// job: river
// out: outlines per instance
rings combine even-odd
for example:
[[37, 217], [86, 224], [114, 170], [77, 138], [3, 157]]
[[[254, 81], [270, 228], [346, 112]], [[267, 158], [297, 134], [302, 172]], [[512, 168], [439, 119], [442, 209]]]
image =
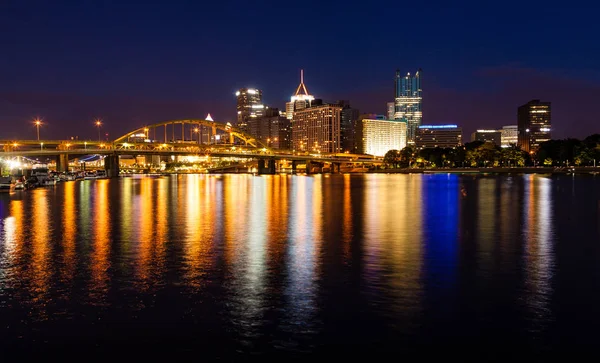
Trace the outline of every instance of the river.
[[534, 175], [490, 176], [442, 174], [428, 175], [345, 175], [295, 176], [211, 175], [178, 175], [64, 182], [56, 186], [0, 195], [0, 346], [18, 352], [82, 349], [105, 352], [123, 348], [182, 356], [229, 359], [252, 354], [283, 357], [315, 353], [346, 355], [418, 352], [443, 352], [472, 355], [485, 361], [499, 352], [518, 351], [535, 356], [573, 350], [592, 351], [597, 341], [600, 311], [600, 177], [563, 175], [557, 176]]

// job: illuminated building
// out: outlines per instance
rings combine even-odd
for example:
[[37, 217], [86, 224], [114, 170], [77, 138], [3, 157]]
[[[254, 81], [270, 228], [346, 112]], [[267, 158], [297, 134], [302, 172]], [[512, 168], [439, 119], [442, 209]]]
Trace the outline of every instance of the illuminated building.
[[394, 119], [399, 120], [406, 119], [408, 130], [408, 143], [414, 143], [417, 129], [422, 124], [422, 94], [421, 81], [422, 71], [420, 68], [413, 76], [409, 73], [405, 76], [401, 76], [399, 70], [396, 71], [395, 86], [395, 108]]
[[542, 102], [536, 99], [531, 101], [524, 105], [518, 107], [518, 144], [522, 150], [529, 152], [537, 149], [540, 143], [547, 141], [551, 139], [551, 102]]
[[286, 117], [291, 120], [293, 116], [294, 111], [303, 109], [307, 107], [310, 107], [311, 103], [315, 98], [311, 95], [309, 93], [303, 81], [303, 70], [301, 70], [300, 83], [292, 97], [290, 102], [286, 103]]
[[390, 150], [401, 150], [406, 147], [407, 141], [407, 123], [400, 120], [388, 120], [382, 115], [372, 117], [375, 115], [361, 115], [356, 130], [356, 135], [358, 142], [358, 152], [376, 156], [384, 156]]
[[309, 107], [294, 110], [291, 123], [292, 127], [292, 147], [295, 152], [323, 153], [340, 152], [341, 148], [340, 130], [341, 114], [343, 107], [337, 104], [328, 104], [324, 103], [320, 100], [311, 100]]
[[285, 117], [285, 113], [280, 111], [276, 108], [265, 107], [265, 115], [257, 118], [251, 118], [248, 122], [248, 132], [264, 144], [271, 148], [278, 149], [289, 149], [290, 147], [291, 132], [290, 121]]
[[501, 134], [501, 147], [506, 148], [504, 147], [509, 147], [512, 145], [517, 145], [518, 143], [518, 126], [516, 125], [510, 125], [506, 126], [502, 126], [504, 127], [500, 130]]
[[453, 148], [462, 145], [462, 129], [456, 125], [422, 125], [418, 127], [415, 139], [416, 147], [420, 149], [425, 148], [433, 148], [437, 147], [444, 148]]
[[240, 88], [235, 94], [237, 98], [237, 127], [243, 131], [248, 131], [248, 121], [251, 119], [263, 116], [265, 107], [262, 103], [262, 91], [254, 88]]
[[497, 130], [490, 129], [490, 130], [481, 129], [471, 134], [471, 142], [475, 141], [488, 142], [494, 143], [495, 145], [500, 146], [501, 144], [501, 132]]
[[387, 118], [388, 120], [392, 120], [394, 119], [395, 111], [395, 102], [388, 102], [387, 105]]

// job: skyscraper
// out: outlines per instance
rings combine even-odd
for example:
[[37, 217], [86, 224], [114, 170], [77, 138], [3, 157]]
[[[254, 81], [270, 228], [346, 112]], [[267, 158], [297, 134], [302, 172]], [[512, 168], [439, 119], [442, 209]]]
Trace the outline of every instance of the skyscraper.
[[409, 145], [415, 142], [416, 131], [422, 122], [422, 94], [421, 81], [422, 71], [420, 68], [413, 76], [409, 73], [405, 76], [401, 76], [400, 71], [396, 70], [395, 87], [395, 110], [394, 119], [399, 120], [405, 119], [407, 123], [407, 136]]
[[263, 117], [251, 118], [248, 122], [248, 133], [250, 134], [270, 148], [277, 149], [289, 149], [290, 147], [291, 132], [290, 121], [285, 117], [285, 113], [280, 111], [276, 108], [265, 107], [265, 113]]
[[394, 120], [395, 110], [395, 102], [388, 102], [387, 105], [387, 119], [390, 120]]
[[290, 121], [293, 116], [293, 112], [310, 106], [311, 102], [315, 99], [312, 95], [310, 95], [304, 83], [303, 78], [303, 70], [301, 70], [300, 79], [300, 83], [290, 101], [291, 102], [286, 103], [286, 116]]
[[254, 88], [240, 88], [235, 94], [237, 98], [237, 127], [243, 131], [248, 131], [248, 121], [252, 118], [257, 118], [263, 116], [265, 107], [262, 103], [262, 91]]
[[328, 104], [324, 103], [320, 100], [313, 100], [308, 107], [293, 111], [292, 125], [292, 146], [294, 151], [298, 152], [321, 153], [337, 153], [341, 151], [340, 126], [342, 106], [335, 104]]
[[518, 144], [522, 150], [529, 152], [537, 149], [540, 143], [551, 139], [551, 102], [542, 102], [536, 99], [529, 102], [523, 105], [518, 108]]
[[341, 147], [342, 151], [354, 152], [355, 146], [355, 127], [359, 117], [359, 110], [351, 107], [349, 101], [339, 101], [338, 104], [342, 106], [340, 127], [340, 131]]

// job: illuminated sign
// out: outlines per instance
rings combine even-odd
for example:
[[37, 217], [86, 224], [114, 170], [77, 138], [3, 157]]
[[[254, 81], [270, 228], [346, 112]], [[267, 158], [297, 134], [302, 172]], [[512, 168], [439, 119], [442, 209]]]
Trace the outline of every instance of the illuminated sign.
[[455, 128], [459, 127], [456, 125], [422, 125], [418, 127], [421, 129], [442, 129]]

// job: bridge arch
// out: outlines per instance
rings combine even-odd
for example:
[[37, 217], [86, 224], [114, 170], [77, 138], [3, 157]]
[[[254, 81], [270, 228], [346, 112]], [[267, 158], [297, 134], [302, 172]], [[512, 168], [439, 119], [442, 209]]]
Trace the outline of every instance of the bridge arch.
[[259, 148], [269, 148], [264, 144], [251, 135], [231, 125], [203, 119], [184, 119], [182, 120], [171, 120], [158, 123], [141, 127], [121, 136], [113, 141], [113, 143], [122, 143], [127, 142], [129, 138], [136, 134], [142, 133], [149, 129], [156, 128], [168, 125], [174, 125], [179, 124], [183, 125], [202, 126], [213, 128], [215, 130], [221, 130], [243, 141], [251, 146]]

